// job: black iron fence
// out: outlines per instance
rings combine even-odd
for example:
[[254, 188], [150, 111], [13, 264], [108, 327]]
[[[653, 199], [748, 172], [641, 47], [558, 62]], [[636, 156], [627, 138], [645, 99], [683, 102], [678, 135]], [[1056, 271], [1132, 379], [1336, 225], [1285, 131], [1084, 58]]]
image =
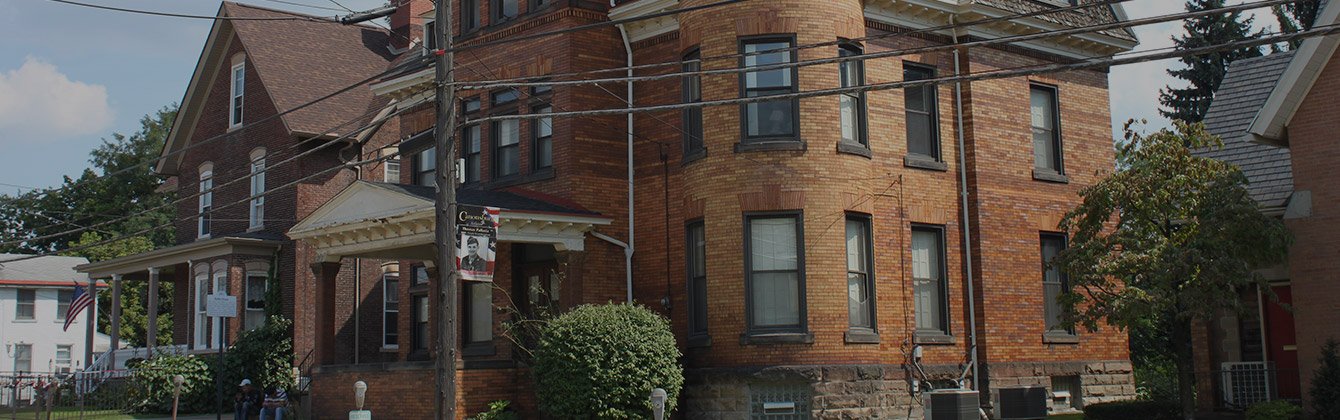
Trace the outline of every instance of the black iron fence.
[[0, 372], [0, 418], [45, 420], [50, 419], [95, 419], [122, 418], [131, 408], [138, 390], [125, 371], [107, 371], [101, 372], [47, 373], [15, 372]]

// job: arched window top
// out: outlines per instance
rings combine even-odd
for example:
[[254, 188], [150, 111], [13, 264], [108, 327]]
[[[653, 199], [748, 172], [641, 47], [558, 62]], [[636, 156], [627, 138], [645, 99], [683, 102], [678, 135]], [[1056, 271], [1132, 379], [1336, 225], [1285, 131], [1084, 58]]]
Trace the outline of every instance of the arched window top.
[[398, 275], [399, 271], [399, 262], [389, 262], [381, 265], [381, 272], [384, 274], [394, 274]]
[[250, 160], [253, 162], [262, 159], [266, 156], [267, 150], [263, 147], [257, 147], [250, 152]]
[[269, 262], [265, 261], [250, 261], [245, 264], [246, 270], [249, 275], [268, 275], [270, 268]]
[[204, 162], [199, 166], [198, 171], [200, 175], [201, 179], [207, 178], [212, 176], [213, 166], [213, 162]]
[[216, 275], [226, 275], [228, 265], [225, 260], [217, 260], [211, 264], [211, 272]]
[[193, 270], [196, 277], [203, 277], [208, 276], [209, 272], [210, 272], [210, 268], [209, 264], [203, 263], [195, 264]]

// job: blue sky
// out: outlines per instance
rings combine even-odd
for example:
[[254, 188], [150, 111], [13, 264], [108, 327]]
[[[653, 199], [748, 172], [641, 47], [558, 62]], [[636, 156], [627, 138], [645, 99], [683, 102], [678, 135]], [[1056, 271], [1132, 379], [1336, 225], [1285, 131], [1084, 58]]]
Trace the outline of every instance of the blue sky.
[[[15, 193], [20, 187], [45, 187], [59, 185], [63, 175], [77, 176], [87, 165], [88, 152], [113, 132], [130, 134], [138, 128], [139, 118], [164, 106], [180, 101], [210, 27], [211, 21], [137, 15], [85, 8], [39, 0], [0, 0], [0, 193]], [[1111, 75], [1114, 131], [1128, 118], [1147, 118], [1154, 129], [1168, 124], [1157, 113], [1157, 90], [1171, 81], [1163, 71], [1169, 62], [1152, 62], [1116, 68]], [[211, 0], [85, 0], [92, 2], [131, 8], [188, 14], [213, 15], [219, 4]], [[1126, 5], [1132, 19], [1181, 11], [1181, 0], [1134, 0]], [[1179, 23], [1136, 28], [1144, 49], [1172, 45], [1168, 37], [1181, 31]], [[257, 0], [247, 0], [258, 5], [321, 15], [334, 12]], [[379, 6], [384, 0], [344, 0], [339, 2], [359, 11]], [[293, 0], [321, 7], [333, 7], [329, 0]], [[1258, 19], [1258, 25], [1273, 25], [1274, 18], [1265, 12]]]

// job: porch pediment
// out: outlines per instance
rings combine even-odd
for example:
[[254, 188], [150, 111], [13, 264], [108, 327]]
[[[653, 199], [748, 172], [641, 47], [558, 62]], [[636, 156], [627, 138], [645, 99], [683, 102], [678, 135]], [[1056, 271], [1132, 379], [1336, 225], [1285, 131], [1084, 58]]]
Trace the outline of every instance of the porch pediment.
[[[433, 188], [359, 181], [349, 186], [296, 225], [287, 233], [290, 238], [306, 242], [316, 248], [319, 258], [327, 260], [349, 257], [431, 259], [435, 227]], [[551, 244], [561, 250], [584, 250], [585, 234], [596, 226], [609, 224], [611, 220], [598, 214], [508, 192], [472, 190], [462, 190], [458, 197], [461, 204], [497, 207], [501, 209], [499, 241]]]

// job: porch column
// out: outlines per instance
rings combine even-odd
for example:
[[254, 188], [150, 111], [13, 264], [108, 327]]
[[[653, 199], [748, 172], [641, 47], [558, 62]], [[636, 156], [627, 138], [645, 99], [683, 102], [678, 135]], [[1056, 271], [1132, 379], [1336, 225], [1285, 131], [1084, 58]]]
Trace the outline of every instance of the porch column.
[[336, 279], [341, 266], [341, 262], [318, 262], [311, 265], [315, 280], [315, 309], [314, 314], [316, 330], [314, 340], [314, 352], [317, 365], [331, 364], [335, 362], [336, 334], [335, 318], [336, 298]]
[[153, 358], [157, 346], [156, 342], [158, 301], [160, 274], [160, 270], [155, 267], [148, 268], [149, 278], [149, 284], [146, 309], [147, 322], [146, 341], [148, 349], [148, 354], [146, 358]]
[[111, 341], [108, 363], [108, 369], [112, 370], [116, 370], [116, 357], [115, 350], [119, 347], [121, 306], [122, 275], [113, 273], [112, 282], [111, 312], [110, 321], [111, 323], [109, 332]]

